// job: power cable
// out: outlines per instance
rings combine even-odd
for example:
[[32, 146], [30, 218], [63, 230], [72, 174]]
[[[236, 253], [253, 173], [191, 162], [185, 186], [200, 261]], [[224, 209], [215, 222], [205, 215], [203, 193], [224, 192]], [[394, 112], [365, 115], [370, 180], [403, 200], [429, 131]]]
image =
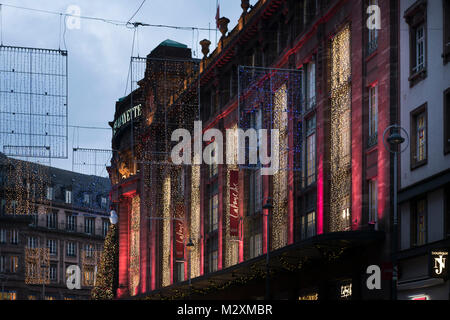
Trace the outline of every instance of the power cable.
[[62, 15], [66, 17], [74, 17], [82, 19], [98, 21], [115, 25], [120, 26], [124, 26], [130, 28], [138, 26], [152, 27], [163, 28], [168, 28], [180, 30], [190, 30], [194, 29], [195, 30], [210, 31], [216, 29], [198, 27], [190, 26], [180, 26], [160, 24], [153, 24], [141, 22], [122, 21], [120, 20], [103, 18], [99, 17], [89, 16], [76, 15], [67, 13], [63, 13], [54, 11], [39, 9], [32, 8], [7, 4], [0, 4], [6, 7], [24, 10], [43, 13], [48, 14], [58, 15]]
[[132, 16], [127, 22], [128, 25], [130, 22], [136, 15], [142, 7], [146, 0], [143, 0], [141, 4], [136, 11]]

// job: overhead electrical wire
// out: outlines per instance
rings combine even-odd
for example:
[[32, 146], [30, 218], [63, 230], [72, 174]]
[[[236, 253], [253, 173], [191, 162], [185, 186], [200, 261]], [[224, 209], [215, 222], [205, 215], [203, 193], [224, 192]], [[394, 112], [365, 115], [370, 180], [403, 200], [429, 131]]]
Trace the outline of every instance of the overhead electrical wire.
[[[47, 14], [60, 15], [67, 17], [76, 17], [81, 19], [98, 21], [115, 25], [120, 26], [124, 26], [129, 28], [141, 26], [148, 27], [164, 28], [168, 28], [182, 30], [197, 30], [208, 31], [216, 29], [198, 27], [192, 26], [180, 26], [160, 24], [153, 24], [142, 22], [131, 22], [131, 18], [129, 21], [124, 21], [91, 16], [76, 15], [68, 13], [39, 9], [13, 5], [0, 3], [0, 7], [2, 6], [7, 7], [24, 10], [38, 12]], [[133, 18], [137, 12], [141, 9], [139, 8], [136, 12], [132, 17]], [[140, 7], [144, 4], [142, 3]]]

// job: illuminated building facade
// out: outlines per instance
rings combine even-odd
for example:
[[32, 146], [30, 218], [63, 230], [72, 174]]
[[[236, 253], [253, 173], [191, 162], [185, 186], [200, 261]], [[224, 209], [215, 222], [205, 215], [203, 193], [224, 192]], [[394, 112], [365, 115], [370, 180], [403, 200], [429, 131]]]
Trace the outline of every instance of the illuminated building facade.
[[[7, 157], [0, 153], [0, 289], [1, 287], [0, 299], [39, 300], [44, 297], [48, 300], [88, 300], [95, 281], [96, 272], [103, 249], [103, 243], [109, 228], [109, 202], [110, 182], [108, 178], [86, 175]], [[71, 290], [67, 286], [67, 268], [73, 265], [80, 267], [80, 288]], [[35, 172], [46, 172], [45, 181], [37, 178]], [[18, 183], [15, 178], [22, 180]]]
[[[270, 297], [278, 299], [338, 299], [389, 298], [391, 283], [388, 272], [390, 259], [391, 167], [391, 155], [383, 146], [380, 132], [397, 121], [397, 29], [398, 9], [395, 1], [337, 0], [320, 1], [260, 0], [250, 9], [246, 1], [242, 1], [243, 12], [236, 26], [228, 33], [228, 18], [219, 19], [221, 37], [216, 49], [209, 55], [209, 40], [201, 41], [204, 57], [198, 64], [200, 73], [186, 73], [179, 92], [170, 99], [161, 91], [150, 90], [153, 77], [158, 73], [148, 62], [144, 79], [140, 83], [145, 118], [140, 123], [150, 144], [142, 147], [152, 158], [139, 167], [139, 178], [123, 178], [115, 190], [122, 188], [112, 199], [118, 202], [120, 243], [119, 297], [178, 298], [192, 297], [215, 299], [261, 298], [265, 296], [266, 254], [270, 250]], [[193, 133], [193, 120], [202, 120], [202, 133], [209, 129], [278, 129], [279, 134], [275, 143], [279, 148], [279, 170], [273, 175], [260, 175], [265, 165], [218, 163], [175, 166], [166, 158], [154, 160], [157, 146], [157, 141], [169, 141], [156, 135], [173, 132], [159, 125], [157, 99], [190, 119], [188, 130]], [[149, 186], [149, 192], [140, 192], [141, 205], [140, 278], [137, 292], [129, 292], [131, 263], [130, 245], [129, 206], [124, 206], [119, 195], [132, 196], [140, 184]], [[366, 269], [371, 264], [380, 265], [383, 274], [382, 289], [370, 291], [365, 287]], [[366, 22], [368, 5], [379, 5], [382, 30], [368, 30]], [[219, 153], [214, 146], [217, 141], [193, 135], [193, 145], [202, 141], [201, 147], [215, 159]], [[253, 148], [237, 144], [234, 136], [226, 136], [224, 150]], [[274, 205], [268, 216], [262, 206], [268, 202]], [[167, 112], [168, 119], [176, 119], [175, 115]], [[163, 123], [182, 123], [173, 120]], [[147, 200], [150, 206], [141, 206]]]

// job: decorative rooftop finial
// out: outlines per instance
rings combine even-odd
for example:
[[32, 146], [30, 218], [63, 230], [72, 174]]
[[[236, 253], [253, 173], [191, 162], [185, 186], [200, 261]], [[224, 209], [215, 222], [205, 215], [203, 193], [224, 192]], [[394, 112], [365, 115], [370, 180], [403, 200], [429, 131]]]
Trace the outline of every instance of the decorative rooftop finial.
[[225, 17], [221, 17], [218, 21], [219, 25], [219, 30], [222, 34], [224, 37], [228, 30], [228, 24], [230, 21], [229, 19]]
[[241, 0], [241, 7], [243, 10], [244, 15], [246, 13], [247, 13], [248, 10], [250, 6], [249, 0]]
[[206, 58], [210, 50], [209, 47], [211, 43], [212, 42], [207, 39], [204, 39], [200, 41], [200, 44], [202, 48], [202, 52], [204, 56], [204, 58]]

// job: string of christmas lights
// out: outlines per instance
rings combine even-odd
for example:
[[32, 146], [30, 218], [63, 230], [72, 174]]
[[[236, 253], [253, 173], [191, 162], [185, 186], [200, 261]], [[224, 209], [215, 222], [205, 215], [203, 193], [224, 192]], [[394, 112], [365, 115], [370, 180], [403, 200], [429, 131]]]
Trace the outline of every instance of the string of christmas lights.
[[331, 127], [330, 140], [330, 172], [331, 176], [330, 183], [330, 232], [349, 230], [351, 220], [350, 215], [351, 167], [351, 88], [350, 79], [351, 75], [350, 28], [347, 24], [332, 40], [331, 45], [331, 118], [330, 123]]

